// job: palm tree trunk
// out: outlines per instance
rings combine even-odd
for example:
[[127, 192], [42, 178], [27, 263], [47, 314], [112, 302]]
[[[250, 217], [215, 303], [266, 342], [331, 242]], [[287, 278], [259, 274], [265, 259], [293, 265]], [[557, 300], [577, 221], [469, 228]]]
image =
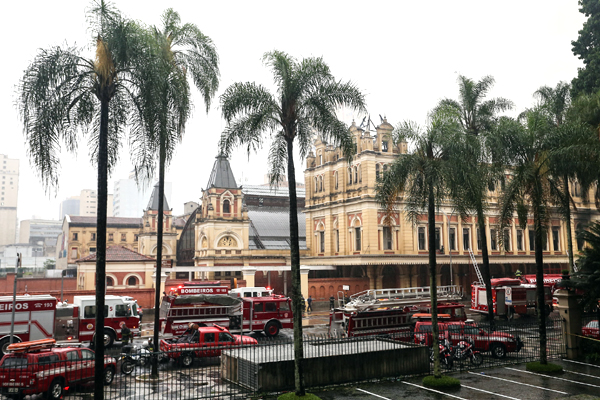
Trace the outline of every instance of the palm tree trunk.
[[101, 113], [98, 152], [97, 168], [98, 178], [97, 182], [98, 186], [97, 221], [96, 278], [96, 302], [95, 357], [95, 381], [99, 383], [95, 385], [94, 394], [94, 399], [103, 400], [104, 396], [104, 388], [102, 384], [104, 371], [104, 320], [106, 273], [106, 243], [107, 211], [107, 175], [108, 153], [107, 147], [108, 137], [108, 125], [109, 101], [105, 99], [101, 99]]
[[432, 333], [432, 350], [434, 354], [434, 377], [440, 378], [441, 376], [439, 353], [439, 334], [437, 304], [437, 284], [436, 279], [437, 275], [436, 266], [435, 237], [435, 201], [433, 184], [429, 183], [428, 206], [428, 240], [429, 262], [430, 287], [431, 301]]
[[565, 175], [563, 178], [564, 185], [565, 207], [565, 216], [564, 214], [566, 224], [567, 244], [568, 259], [569, 265], [569, 269], [570, 273], [574, 272], [573, 266], [574, 268], [573, 245], [572, 241], [571, 218], [571, 211], [570, 206], [571, 206], [569, 186], [568, 187], [569, 181], [568, 176]]
[[482, 275], [486, 289], [487, 304], [488, 310], [488, 321], [490, 325], [490, 329], [493, 329], [494, 322], [493, 299], [492, 293], [489, 260], [489, 255], [487, 243], [487, 238], [485, 222], [485, 217], [483, 213], [483, 209], [482, 204], [479, 204], [477, 209], [478, 227], [481, 239], [482, 263]]
[[537, 309], [539, 327], [540, 345], [540, 364], [547, 364], [547, 353], [546, 344], [547, 340], [546, 335], [546, 315], [545, 298], [543, 272], [543, 255], [542, 251], [543, 241], [542, 235], [543, 233], [543, 227], [538, 210], [534, 208], [535, 240], [536, 279]]
[[[159, 322], [159, 314], [161, 294], [160, 290], [161, 288], [163, 235], [164, 205], [164, 178], [166, 151], [164, 141], [160, 140], [159, 171], [158, 210], [157, 233], [156, 277], [155, 280], [155, 301], [154, 324], [154, 335], [153, 339], [155, 352], [159, 351], [159, 341], [158, 336], [160, 327]], [[152, 376], [158, 378], [158, 357], [152, 357]]]
[[304, 357], [303, 352], [302, 317], [301, 302], [301, 289], [300, 258], [298, 228], [297, 202], [295, 172], [293, 157], [293, 139], [287, 139], [288, 177], [290, 209], [289, 219], [290, 223], [290, 250], [291, 262], [292, 290], [294, 329], [294, 347], [295, 379], [295, 392], [297, 396], [305, 396], [305, 390], [303, 372], [303, 361]]

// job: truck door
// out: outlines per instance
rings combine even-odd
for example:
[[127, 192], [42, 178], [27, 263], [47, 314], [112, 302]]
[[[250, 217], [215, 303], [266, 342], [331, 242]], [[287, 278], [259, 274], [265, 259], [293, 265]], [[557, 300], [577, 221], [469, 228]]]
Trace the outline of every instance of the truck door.
[[496, 315], [506, 315], [505, 293], [504, 289], [497, 289], [496, 292]]

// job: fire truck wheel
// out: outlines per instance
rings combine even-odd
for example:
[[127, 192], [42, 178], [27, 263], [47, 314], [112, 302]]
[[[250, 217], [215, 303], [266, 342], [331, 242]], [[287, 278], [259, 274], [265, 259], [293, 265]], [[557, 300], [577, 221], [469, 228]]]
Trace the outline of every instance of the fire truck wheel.
[[104, 344], [105, 348], [110, 348], [113, 344], [115, 340], [115, 336], [113, 332], [107, 329], [104, 329]]
[[104, 375], [103, 382], [106, 387], [107, 386], [111, 384], [114, 378], [115, 372], [114, 367], [110, 366], [104, 369]]
[[506, 349], [504, 345], [500, 343], [496, 343], [492, 344], [491, 349], [490, 349], [493, 356], [493, 357], [498, 358], [500, 359], [505, 357], [506, 355]]
[[50, 385], [48, 390], [48, 394], [47, 398], [51, 400], [57, 400], [62, 398], [63, 392], [63, 383], [61, 379], [54, 379]]
[[272, 321], [265, 326], [264, 331], [267, 337], [274, 337], [278, 335], [279, 333], [279, 327], [277, 323]]
[[[0, 358], [4, 356], [7, 352], [7, 347], [8, 347], [10, 343], [10, 339], [11, 338], [7, 337], [1, 340], [0, 341]], [[18, 343], [22, 341], [17, 337], [17, 336], [13, 336], [13, 343]]]
[[183, 367], [187, 368], [192, 366], [193, 362], [193, 353], [187, 352], [188, 353], [183, 353], [180, 358], [180, 362]]

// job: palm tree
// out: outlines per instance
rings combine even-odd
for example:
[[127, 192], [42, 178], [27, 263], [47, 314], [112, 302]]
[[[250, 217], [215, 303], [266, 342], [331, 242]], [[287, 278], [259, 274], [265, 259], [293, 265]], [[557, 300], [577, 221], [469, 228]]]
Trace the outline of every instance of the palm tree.
[[540, 363], [547, 364], [546, 337], [546, 309], [543, 276], [543, 249], [550, 213], [550, 204], [563, 204], [563, 193], [561, 179], [552, 174], [551, 162], [555, 148], [552, 140], [550, 123], [542, 111], [538, 109], [528, 111], [525, 115], [525, 124], [503, 117], [494, 132], [495, 148], [502, 155], [511, 172], [511, 179], [507, 182], [500, 199], [501, 232], [516, 215], [520, 226], [525, 230], [528, 215], [533, 214], [535, 236], [534, 245], [535, 249], [537, 310], [539, 326], [540, 344]]
[[[141, 112], [134, 114], [138, 142], [133, 146], [136, 150], [135, 157], [137, 162], [136, 175], [137, 180], [148, 180], [154, 174], [155, 160], [159, 162], [157, 248], [155, 310], [159, 310], [161, 295], [161, 274], [163, 239], [164, 193], [165, 168], [171, 160], [176, 144], [181, 141], [187, 121], [191, 113], [190, 90], [187, 78], [189, 74], [201, 93], [208, 113], [211, 101], [215, 94], [219, 83], [219, 58], [212, 40], [191, 23], [181, 25], [180, 15], [171, 8], [163, 12], [161, 29], [154, 27], [151, 31], [152, 40], [151, 45], [156, 56], [152, 68], [147, 68], [142, 78], [146, 81], [137, 104]], [[154, 314], [154, 343], [158, 344], [159, 324], [159, 313]], [[157, 358], [153, 358], [152, 375], [157, 376]]]
[[313, 139], [313, 130], [319, 132], [324, 141], [330, 141], [341, 148], [344, 156], [349, 160], [355, 152], [355, 145], [346, 125], [336, 117], [336, 110], [343, 106], [361, 112], [365, 110], [364, 96], [352, 83], [336, 81], [322, 58], [306, 58], [299, 62], [281, 50], [264, 53], [263, 63], [272, 70], [278, 94], [274, 95], [263, 86], [253, 83], [236, 83], [230, 86], [221, 97], [222, 114], [228, 124], [220, 139], [221, 152], [227, 157], [237, 145], [246, 145], [249, 152], [262, 146], [264, 135], [268, 134], [272, 139], [269, 155], [269, 171], [271, 185], [277, 185], [285, 173], [286, 167], [289, 184], [290, 212], [290, 241], [292, 280], [292, 293], [294, 321], [295, 390], [298, 396], [304, 396], [302, 325], [300, 271], [300, 257], [298, 233], [296, 184], [294, 160], [294, 141], [298, 141], [301, 158], [305, 157], [311, 147]]
[[[548, 86], [541, 86], [533, 95], [538, 99], [542, 110], [546, 113], [554, 128], [560, 129], [565, 121], [570, 104], [570, 84], [560, 81], [554, 89]], [[569, 270], [573, 271], [574, 262], [573, 259], [573, 249], [571, 223], [571, 203], [573, 203], [569, 190], [569, 183], [576, 175], [574, 163], [579, 162], [578, 157], [569, 160], [561, 157], [555, 159], [551, 164], [555, 166], [556, 171], [563, 180], [562, 186], [563, 188], [564, 202], [561, 206], [561, 210], [566, 224], [567, 242], [569, 266]], [[557, 143], [557, 148], [564, 148], [564, 144]], [[562, 139], [569, 140], [574, 139], [567, 136]], [[562, 129], [563, 133], [566, 130]]]
[[[98, 186], [96, 276], [96, 310], [104, 310], [106, 242], [107, 174], [117, 162], [118, 150], [136, 90], [134, 83], [135, 67], [145, 64], [141, 59], [147, 56], [143, 30], [135, 23], [122, 17], [118, 11], [104, 1], [94, 2], [88, 16], [94, 36], [95, 58], [87, 58], [81, 55], [81, 50], [74, 47], [55, 47], [41, 51], [25, 71], [19, 85], [18, 109], [24, 125], [25, 138], [28, 145], [28, 154], [33, 164], [39, 171], [42, 182], [47, 190], [58, 185], [59, 150], [62, 144], [69, 151], [76, 152], [80, 130], [89, 136], [93, 146], [92, 159], [97, 164]], [[96, 357], [95, 377], [97, 382], [102, 382], [104, 351], [104, 313], [98, 312], [96, 316], [96, 326], [95, 341]], [[103, 396], [103, 385], [96, 385], [94, 398], [102, 400]]]
[[[411, 153], [400, 156], [384, 174], [382, 178], [377, 184], [377, 200], [390, 216], [398, 205], [398, 201], [402, 202], [409, 221], [415, 223], [420, 215], [427, 213], [428, 223], [428, 240], [431, 305], [437, 304], [435, 229], [435, 210], [447, 197], [448, 169], [448, 160], [451, 155], [448, 151], [449, 144], [455, 141], [460, 131], [460, 126], [456, 118], [442, 109], [436, 109], [429, 117], [428, 125], [424, 129], [411, 122], [403, 122], [396, 127], [393, 134], [395, 143], [408, 141], [413, 143], [414, 149]], [[437, 319], [437, 307], [431, 307], [432, 323], [433, 350], [438, 348], [439, 329]], [[434, 366], [434, 377], [441, 377], [439, 357], [435, 357]]]
[[494, 319], [492, 291], [490, 277], [489, 254], [487, 244], [487, 237], [485, 225], [485, 212], [487, 208], [489, 188], [499, 180], [503, 180], [503, 171], [493, 161], [488, 150], [488, 136], [496, 122], [497, 113], [511, 109], [513, 105], [511, 101], [503, 98], [496, 98], [484, 100], [494, 82], [493, 76], [485, 76], [478, 83], [461, 75], [458, 77], [459, 89], [459, 100], [443, 99], [436, 108], [446, 110], [455, 114], [459, 121], [465, 134], [452, 146], [461, 145], [463, 150], [459, 157], [453, 158], [452, 166], [453, 170], [448, 184], [450, 191], [450, 196], [460, 214], [464, 215], [474, 212], [477, 217], [478, 231], [481, 239], [482, 265], [482, 273], [487, 295], [488, 319], [491, 325]]

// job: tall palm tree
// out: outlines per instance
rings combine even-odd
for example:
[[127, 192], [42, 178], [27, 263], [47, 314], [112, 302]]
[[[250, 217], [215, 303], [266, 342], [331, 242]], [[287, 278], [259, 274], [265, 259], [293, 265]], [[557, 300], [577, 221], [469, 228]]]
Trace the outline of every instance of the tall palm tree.
[[441, 100], [437, 108], [452, 112], [459, 120], [465, 134], [456, 141], [453, 146], [461, 145], [464, 150], [460, 156], [453, 159], [452, 166], [454, 170], [450, 177], [449, 185], [450, 195], [460, 214], [464, 215], [474, 212], [477, 218], [478, 230], [481, 239], [482, 265], [482, 276], [486, 287], [488, 314], [488, 319], [491, 325], [494, 319], [493, 302], [485, 220], [485, 213], [488, 207], [488, 191], [490, 186], [503, 179], [503, 171], [491, 158], [488, 143], [488, 136], [496, 122], [498, 113], [512, 108], [512, 101], [502, 98], [485, 99], [494, 82], [493, 76], [485, 76], [478, 82], [460, 75], [458, 79], [459, 87], [459, 100], [446, 99]]
[[353, 83], [336, 81], [322, 58], [306, 58], [299, 62], [281, 50], [264, 53], [263, 63], [271, 69], [277, 89], [277, 95], [271, 93], [263, 86], [253, 83], [236, 83], [230, 86], [221, 97], [222, 114], [228, 124], [220, 139], [221, 152], [227, 157], [237, 145], [245, 145], [249, 152], [261, 148], [265, 134], [272, 138], [269, 156], [269, 171], [271, 185], [278, 185], [287, 168], [290, 204], [290, 241], [292, 280], [292, 293], [294, 321], [295, 390], [298, 396], [304, 396], [302, 325], [300, 271], [300, 255], [298, 233], [296, 183], [294, 160], [294, 142], [298, 142], [301, 158], [305, 157], [312, 145], [314, 130], [324, 139], [341, 148], [343, 154], [349, 161], [355, 152], [355, 144], [345, 124], [337, 118], [336, 112], [339, 107], [345, 106], [360, 112], [365, 110], [364, 96]]
[[[144, 31], [135, 23], [122, 17], [119, 12], [103, 0], [94, 2], [88, 14], [93, 34], [94, 58], [87, 58], [81, 55], [81, 50], [74, 47], [55, 47], [41, 51], [25, 71], [19, 85], [18, 109], [23, 122], [29, 157], [36, 168], [46, 189], [58, 186], [59, 151], [63, 144], [68, 151], [76, 152], [81, 130], [88, 137], [92, 147], [92, 162], [97, 165], [98, 183], [96, 276], [96, 310], [103, 310], [105, 305], [106, 218], [107, 208], [107, 174], [117, 162], [119, 143], [132, 107], [133, 96], [138, 89], [134, 83], [135, 68], [145, 64], [141, 59], [147, 56]], [[95, 377], [97, 382], [101, 382], [104, 368], [104, 314], [97, 311], [95, 339], [96, 358]], [[103, 385], [96, 385], [94, 398], [102, 400], [103, 396]]]
[[[176, 145], [182, 139], [186, 123], [191, 113], [190, 88], [188, 82], [188, 75], [200, 91], [204, 100], [207, 114], [219, 83], [219, 58], [212, 40], [191, 23], [181, 25], [179, 14], [170, 8], [162, 14], [162, 29], [155, 27], [151, 29], [151, 45], [154, 55], [152, 68], [146, 69], [142, 79], [148, 82], [143, 87], [137, 104], [141, 112], [134, 114], [138, 141], [132, 146], [136, 149], [135, 158], [137, 162], [136, 177], [140, 180], [149, 180], [154, 173], [156, 158], [159, 165], [157, 247], [155, 310], [159, 310], [161, 295], [161, 274], [163, 238], [165, 168], [171, 160]], [[154, 343], [158, 344], [159, 324], [159, 312], [154, 315]], [[152, 375], [157, 376], [157, 358], [153, 358]]]
[[[377, 184], [377, 200], [386, 211], [388, 215], [394, 212], [400, 201], [407, 214], [407, 218], [414, 224], [420, 215], [426, 214], [428, 219], [428, 244], [431, 305], [437, 304], [435, 229], [435, 210], [447, 197], [448, 171], [448, 160], [451, 155], [448, 151], [449, 144], [455, 141], [460, 132], [460, 126], [456, 118], [442, 109], [436, 109], [429, 117], [428, 126], [422, 128], [411, 122], [403, 122], [396, 127], [393, 133], [394, 141], [398, 143], [406, 141], [413, 143], [414, 149], [411, 153], [400, 156], [384, 174], [381, 180]], [[437, 319], [437, 307], [431, 307], [432, 323], [433, 350], [438, 348], [439, 329]], [[434, 363], [434, 377], [441, 378], [440, 360], [436, 357]]]
[[552, 174], [551, 162], [555, 149], [551, 134], [551, 125], [542, 110], [536, 109], [526, 112], [524, 124], [508, 118], [502, 118], [494, 134], [496, 151], [503, 153], [504, 158], [511, 171], [511, 178], [506, 184], [500, 199], [501, 221], [501, 232], [516, 215], [520, 226], [525, 229], [528, 215], [533, 214], [535, 237], [534, 241], [536, 268], [536, 289], [540, 342], [540, 363], [547, 364], [546, 312], [543, 273], [543, 246], [546, 240], [547, 227], [550, 216], [550, 205], [563, 203], [563, 192], [561, 185], [561, 179]]

